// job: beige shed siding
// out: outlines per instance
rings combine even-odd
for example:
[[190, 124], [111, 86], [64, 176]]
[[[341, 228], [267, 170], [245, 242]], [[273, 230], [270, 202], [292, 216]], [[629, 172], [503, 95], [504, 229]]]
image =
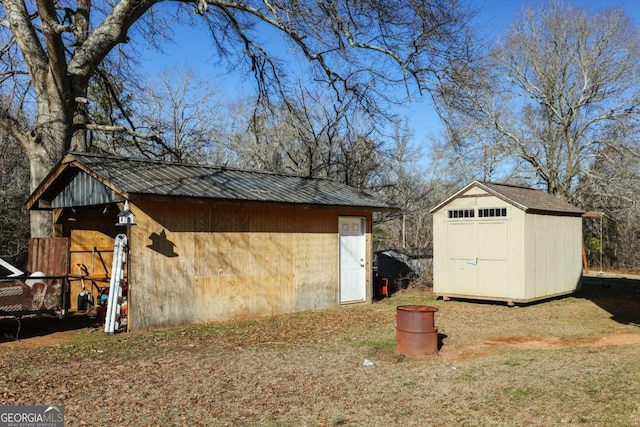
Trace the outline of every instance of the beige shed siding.
[[[531, 214], [477, 187], [473, 186], [450, 200], [433, 213], [434, 293], [442, 295], [511, 301], [525, 301], [569, 293], [575, 290], [581, 275], [582, 222], [581, 217]], [[483, 208], [507, 208], [507, 217], [480, 218], [477, 210]], [[474, 218], [448, 218], [449, 210], [476, 209]]]
[[488, 193], [486, 191], [481, 188], [477, 187], [470, 187], [464, 194], [465, 196], [474, 195], [487, 195]]
[[525, 256], [527, 260], [526, 287], [526, 298], [535, 298], [540, 295], [557, 295], [574, 291], [580, 279], [582, 266], [581, 260], [582, 224], [580, 217], [540, 215], [528, 214], [525, 226], [526, 231]]
[[526, 268], [527, 262], [526, 258], [525, 227], [526, 219], [527, 215], [522, 210], [510, 205], [508, 211], [510, 239], [510, 256], [508, 265], [510, 277], [510, 291], [506, 298], [516, 300], [527, 298], [526, 293], [526, 288], [527, 284], [526, 277]]
[[[370, 249], [371, 217], [369, 213], [303, 208], [235, 204], [226, 202], [169, 204], [157, 201], [138, 200], [130, 206], [136, 215], [137, 226], [131, 228], [131, 293], [130, 320], [132, 329], [145, 329], [150, 327], [197, 322], [224, 320], [231, 318], [263, 316], [331, 306], [338, 304], [338, 215], [365, 216], [367, 224], [367, 244]], [[367, 274], [367, 295], [370, 302], [371, 276]], [[371, 253], [368, 249], [367, 271], [371, 271]]]
[[433, 267], [433, 289], [435, 294], [446, 294], [450, 293], [450, 283], [447, 279], [447, 253], [448, 249], [447, 240], [447, 230], [445, 222], [447, 214], [446, 209], [440, 209], [433, 214], [433, 259], [432, 263]]

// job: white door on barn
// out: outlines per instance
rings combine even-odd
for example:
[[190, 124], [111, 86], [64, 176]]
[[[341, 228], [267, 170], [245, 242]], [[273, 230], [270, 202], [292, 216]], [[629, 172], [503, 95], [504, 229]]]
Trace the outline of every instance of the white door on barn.
[[449, 252], [448, 257], [450, 293], [462, 295], [494, 297], [508, 297], [508, 276], [507, 272], [508, 254], [507, 244], [508, 240], [506, 220], [489, 221], [452, 221], [448, 223], [448, 242]]
[[340, 303], [344, 303], [365, 301], [366, 297], [366, 250], [365, 219], [361, 217], [339, 217], [339, 233], [340, 293]]

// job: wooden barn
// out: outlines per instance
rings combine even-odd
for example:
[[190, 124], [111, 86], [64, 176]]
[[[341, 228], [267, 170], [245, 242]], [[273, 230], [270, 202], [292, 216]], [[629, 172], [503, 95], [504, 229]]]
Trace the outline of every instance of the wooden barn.
[[[372, 302], [372, 212], [396, 209], [390, 205], [351, 187], [327, 180], [199, 165], [191, 165], [74, 153], [70, 153], [59, 163], [27, 201], [29, 210], [53, 210], [54, 236], [70, 238], [70, 290], [71, 311], [84, 287], [93, 291], [98, 300], [97, 289], [109, 285], [115, 235], [125, 233], [128, 239], [128, 256], [124, 271], [127, 294], [128, 328], [138, 330], [155, 327], [247, 317], [256, 317], [321, 308], [342, 304]], [[128, 221], [134, 224], [119, 226], [115, 223]]]
[[441, 296], [504, 301], [511, 303], [524, 303], [574, 292], [579, 284], [582, 268], [582, 210], [542, 191], [516, 186], [474, 181], [432, 209], [433, 218], [434, 292]]

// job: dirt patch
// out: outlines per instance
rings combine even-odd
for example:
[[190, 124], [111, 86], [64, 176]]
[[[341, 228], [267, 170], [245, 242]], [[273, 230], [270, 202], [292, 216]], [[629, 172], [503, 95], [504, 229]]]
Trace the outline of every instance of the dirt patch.
[[66, 331], [64, 332], [54, 332], [46, 335], [2, 342], [0, 345], [3, 348], [28, 349], [32, 349], [59, 345], [67, 343], [71, 340], [74, 332]]
[[617, 335], [597, 336], [585, 338], [575, 338], [543, 337], [521, 337], [516, 336], [491, 338], [484, 341], [485, 344], [490, 347], [503, 346], [509, 346], [522, 349], [541, 350], [574, 347], [597, 347], [636, 344], [640, 344], [640, 334], [621, 334]]
[[97, 324], [94, 318], [83, 314], [79, 314], [62, 318], [51, 316], [42, 316], [19, 318], [7, 317], [9, 318], [0, 318], [0, 348], [37, 348], [60, 345], [70, 341], [80, 331], [83, 333], [91, 333], [96, 330]]
[[584, 338], [537, 337], [513, 336], [486, 338], [480, 346], [473, 348], [453, 349], [443, 348], [439, 354], [444, 360], [451, 362], [469, 361], [494, 355], [507, 349], [534, 350], [555, 350], [565, 348], [576, 348], [585, 347], [596, 348], [610, 346], [616, 346], [640, 344], [640, 334], [620, 334], [616, 335], [597, 336]]

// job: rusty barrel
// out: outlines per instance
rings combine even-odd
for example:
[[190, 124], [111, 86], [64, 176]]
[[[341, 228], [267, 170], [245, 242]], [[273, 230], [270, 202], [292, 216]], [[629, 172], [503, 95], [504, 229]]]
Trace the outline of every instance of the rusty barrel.
[[401, 354], [408, 356], [422, 356], [436, 353], [438, 350], [438, 336], [437, 329], [434, 325], [434, 313], [439, 310], [435, 307], [416, 305], [404, 305], [397, 307], [396, 346], [396, 351]]

